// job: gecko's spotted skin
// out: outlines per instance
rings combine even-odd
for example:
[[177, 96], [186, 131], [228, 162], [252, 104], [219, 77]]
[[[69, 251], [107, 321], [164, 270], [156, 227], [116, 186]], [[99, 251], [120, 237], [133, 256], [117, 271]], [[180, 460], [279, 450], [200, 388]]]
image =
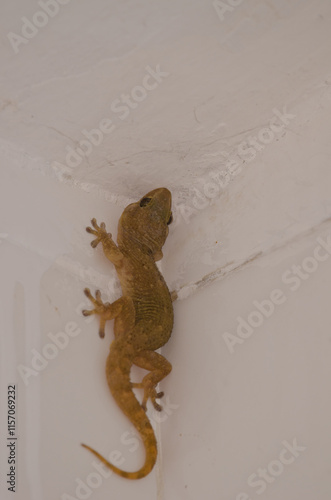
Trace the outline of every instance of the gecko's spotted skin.
[[[157, 401], [164, 393], [156, 393], [156, 386], [171, 370], [171, 364], [162, 356], [154, 351], [168, 342], [173, 326], [173, 314], [172, 299], [166, 284], [155, 263], [162, 258], [162, 248], [169, 232], [168, 225], [172, 222], [171, 205], [171, 194], [167, 188], [160, 188], [147, 193], [141, 200], [126, 207], [119, 221], [118, 228], [117, 246], [113, 240], [111, 234], [106, 232], [105, 223], [98, 225], [95, 219], [91, 220], [93, 228], [88, 227], [87, 231], [96, 237], [91, 244], [94, 248], [101, 242], [106, 257], [112, 262], [116, 269], [123, 293], [122, 297], [111, 304], [102, 302], [100, 291], [96, 291], [95, 299], [87, 288], [84, 292], [95, 307], [91, 310], [83, 310], [84, 315], [97, 314], [100, 318], [99, 336], [104, 338], [105, 322], [114, 318], [114, 339], [111, 344], [106, 366], [106, 375], [110, 390], [118, 405], [140, 433], [146, 450], [145, 464], [137, 472], [126, 472], [110, 463], [96, 451], [85, 444], [81, 445], [88, 449], [113, 471], [123, 477], [131, 479], [138, 479], [147, 475], [152, 469], [156, 461], [157, 453], [157, 443], [152, 427], [146, 413], [146, 404], [149, 398], [157, 410], [162, 410]], [[130, 380], [130, 371], [133, 364], [150, 371], [139, 384], [133, 384]], [[138, 402], [132, 390], [133, 386], [142, 388], [144, 392], [142, 404]]]

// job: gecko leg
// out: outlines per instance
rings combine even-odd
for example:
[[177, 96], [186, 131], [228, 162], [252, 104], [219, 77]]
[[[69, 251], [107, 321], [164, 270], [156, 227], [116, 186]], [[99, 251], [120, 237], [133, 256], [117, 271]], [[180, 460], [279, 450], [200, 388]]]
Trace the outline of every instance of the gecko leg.
[[119, 303], [121, 299], [110, 304], [109, 302], [104, 303], [101, 299], [101, 293], [98, 289], [95, 294], [95, 299], [88, 288], [84, 288], [84, 292], [87, 297], [92, 303], [94, 305], [94, 309], [90, 310], [82, 310], [82, 315], [87, 316], [95, 314], [100, 316], [100, 320], [99, 335], [102, 339], [105, 335], [105, 325], [106, 321], [112, 319], [118, 315], [121, 309], [121, 305]]
[[141, 383], [133, 383], [131, 386], [144, 389], [144, 394], [142, 404], [143, 409], [146, 410], [147, 401], [150, 398], [153, 405], [156, 410], [161, 411], [162, 407], [155, 401], [163, 396], [163, 392], [157, 393], [155, 388], [158, 383], [171, 372], [172, 366], [162, 355], [154, 351], [149, 351], [141, 351], [134, 357], [133, 362], [135, 365], [150, 371], [143, 379]]
[[105, 335], [105, 325], [106, 321], [111, 319], [114, 317], [114, 313], [112, 305], [108, 302], [104, 303], [101, 299], [101, 293], [98, 289], [95, 294], [95, 299], [88, 288], [84, 288], [84, 292], [87, 298], [91, 301], [95, 308], [91, 310], [83, 310], [82, 312], [84, 316], [87, 316], [95, 314], [100, 316], [100, 320], [99, 335], [102, 339]]
[[[96, 290], [95, 299], [87, 287], [84, 292], [87, 297], [92, 303], [94, 305], [94, 309], [90, 310], [82, 310], [82, 315], [87, 316], [95, 314], [100, 316], [99, 335], [102, 339], [105, 335], [105, 324], [107, 320], [115, 319], [114, 331], [115, 337], [124, 331], [133, 328], [135, 319], [135, 313], [131, 298], [127, 296], [123, 296], [117, 300], [110, 304], [109, 302], [104, 303], [101, 299], [101, 294], [100, 290]], [[122, 315], [126, 320], [121, 319]]]
[[91, 247], [96, 248], [101, 241], [105, 255], [114, 265], [119, 264], [123, 257], [122, 253], [114, 242], [111, 233], [107, 233], [105, 224], [103, 221], [99, 226], [97, 223], [95, 218], [91, 219], [92, 228], [87, 226], [86, 231], [91, 234], [97, 237], [91, 242]]

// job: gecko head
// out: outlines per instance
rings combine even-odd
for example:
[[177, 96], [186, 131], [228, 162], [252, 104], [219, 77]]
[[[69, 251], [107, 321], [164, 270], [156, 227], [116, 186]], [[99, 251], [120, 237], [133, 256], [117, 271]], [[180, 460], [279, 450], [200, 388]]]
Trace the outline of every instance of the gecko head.
[[172, 222], [171, 201], [171, 192], [166, 188], [157, 188], [144, 195], [138, 202], [133, 203], [126, 207], [119, 221], [118, 230], [118, 244], [131, 245], [131, 247], [138, 247], [145, 252], [151, 253], [156, 261], [161, 259], [163, 255], [161, 250], [168, 235], [169, 230], [168, 226]]

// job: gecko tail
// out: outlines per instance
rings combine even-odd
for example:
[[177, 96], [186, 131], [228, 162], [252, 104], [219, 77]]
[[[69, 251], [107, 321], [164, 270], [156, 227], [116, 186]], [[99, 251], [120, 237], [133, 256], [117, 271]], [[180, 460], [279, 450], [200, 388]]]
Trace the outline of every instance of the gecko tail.
[[145, 443], [146, 452], [148, 449], [148, 453], [146, 453], [146, 458], [145, 463], [142, 468], [137, 471], [133, 472], [128, 472], [120, 469], [111, 463], [99, 453], [89, 446], [81, 443], [81, 447], [82, 446], [87, 449], [91, 452], [106, 466], [115, 473], [122, 477], [129, 479], [139, 479], [144, 477], [148, 475], [153, 468], [155, 464], [157, 455], [156, 442], [154, 435], [153, 436], [151, 441], [155, 442]]

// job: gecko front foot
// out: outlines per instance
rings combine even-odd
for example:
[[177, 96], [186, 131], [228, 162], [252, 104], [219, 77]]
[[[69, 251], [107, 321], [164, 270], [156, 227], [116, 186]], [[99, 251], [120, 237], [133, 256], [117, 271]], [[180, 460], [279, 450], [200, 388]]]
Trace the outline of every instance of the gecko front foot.
[[148, 374], [143, 380], [141, 383], [132, 383], [132, 387], [144, 389], [144, 395], [143, 400], [141, 405], [144, 410], [146, 411], [147, 407], [147, 402], [150, 397], [152, 403], [154, 407], [157, 411], [162, 411], [162, 406], [157, 403], [155, 399], [159, 399], [164, 396], [164, 392], [156, 392], [155, 385], [149, 378], [148, 380]]
[[99, 226], [97, 223], [95, 218], [91, 219], [91, 223], [94, 229], [90, 227], [86, 227], [86, 231], [91, 234], [95, 235], [97, 237], [91, 243], [91, 245], [94, 249], [100, 242], [111, 239], [112, 237], [111, 233], [107, 233], [105, 224], [103, 221]]
[[96, 314], [100, 316], [100, 320], [99, 335], [102, 339], [105, 335], [105, 324], [108, 319], [111, 319], [111, 306], [108, 302], [104, 303], [101, 299], [101, 294], [100, 290], [97, 290], [94, 298], [89, 289], [85, 287], [84, 292], [86, 296], [92, 303], [95, 307], [91, 310], [83, 310], [82, 313], [85, 316]]

